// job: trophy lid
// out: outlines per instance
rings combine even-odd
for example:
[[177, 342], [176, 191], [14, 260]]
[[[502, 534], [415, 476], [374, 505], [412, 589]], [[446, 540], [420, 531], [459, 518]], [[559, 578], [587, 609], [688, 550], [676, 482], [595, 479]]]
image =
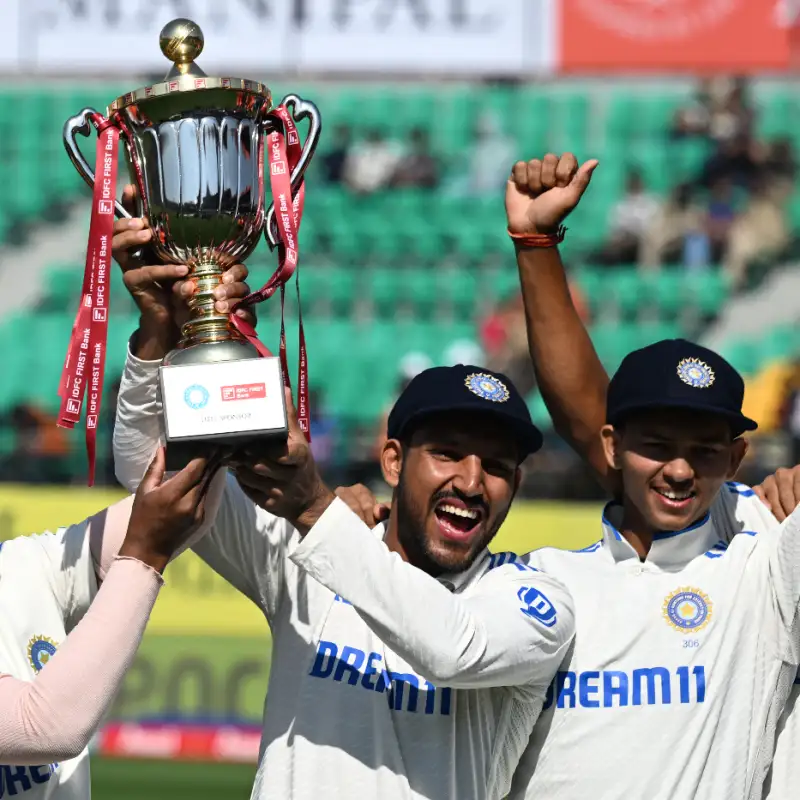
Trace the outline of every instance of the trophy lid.
[[200, 92], [210, 90], [220, 90], [238, 93], [243, 92], [271, 103], [271, 92], [265, 84], [240, 78], [229, 78], [209, 77], [195, 62], [203, 50], [204, 44], [204, 36], [200, 26], [191, 20], [183, 18], [176, 18], [165, 25], [159, 35], [159, 44], [163, 54], [174, 63], [162, 82], [140, 88], [117, 98], [108, 108], [108, 113], [155, 97], [178, 93]]

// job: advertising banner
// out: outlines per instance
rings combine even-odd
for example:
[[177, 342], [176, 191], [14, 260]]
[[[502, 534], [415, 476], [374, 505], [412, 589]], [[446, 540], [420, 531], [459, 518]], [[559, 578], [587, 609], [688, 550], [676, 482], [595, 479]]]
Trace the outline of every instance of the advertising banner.
[[764, 71], [783, 71], [789, 66], [789, 33], [786, 26], [789, 17], [776, 0], [671, 0], [667, 2], [643, 2], [639, 0], [560, 0], [557, 25], [559, 42], [559, 71], [570, 72], [700, 72], [725, 71], [739, 74]]
[[261, 79], [272, 73], [315, 72], [351, 74], [376, 71], [385, 76], [398, 73], [470, 75], [552, 71], [554, 38], [552, 34], [552, 0], [296, 0], [224, 0], [6, 0], [0, 6], [0, 68], [14, 65], [16, 71], [30, 73], [82, 73], [101, 69], [103, 75], [164, 74], [168, 65], [158, 48], [158, 32], [171, 19], [184, 16], [200, 24], [207, 43], [199, 62], [207, 73]]

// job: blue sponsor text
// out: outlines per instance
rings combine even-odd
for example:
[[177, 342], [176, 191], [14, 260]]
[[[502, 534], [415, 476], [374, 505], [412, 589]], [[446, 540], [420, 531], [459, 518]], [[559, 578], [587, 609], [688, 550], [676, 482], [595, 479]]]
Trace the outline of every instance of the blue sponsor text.
[[631, 671], [606, 670], [577, 672], [560, 670], [548, 690], [543, 709], [548, 710], [554, 703], [558, 709], [571, 708], [609, 708], [629, 706], [703, 703], [706, 695], [706, 679], [704, 666], [682, 666], [672, 671], [665, 667], [654, 667], [635, 669]]
[[322, 640], [318, 644], [317, 653], [309, 675], [316, 678], [327, 679], [379, 693], [386, 693], [389, 706], [392, 710], [416, 713], [450, 715], [452, 689], [440, 688], [412, 673], [399, 673], [384, 669], [382, 655], [374, 652], [368, 653], [347, 645], [340, 647], [334, 642]]

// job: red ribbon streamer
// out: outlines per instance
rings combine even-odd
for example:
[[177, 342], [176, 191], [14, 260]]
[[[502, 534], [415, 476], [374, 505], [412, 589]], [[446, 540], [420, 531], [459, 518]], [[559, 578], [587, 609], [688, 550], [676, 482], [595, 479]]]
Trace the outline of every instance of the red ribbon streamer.
[[86, 444], [89, 463], [88, 486], [94, 485], [96, 460], [96, 435], [100, 414], [107, 342], [109, 286], [117, 177], [117, 152], [120, 130], [110, 121], [97, 114], [92, 120], [98, 131], [92, 211], [80, 306], [76, 315], [59, 390], [61, 402], [57, 425], [72, 429], [80, 420], [84, 399], [88, 395], [88, 405], [86, 419]]
[[[296, 193], [292, 196], [291, 175], [302, 154], [302, 147], [295, 122], [285, 106], [278, 106], [266, 116], [276, 122], [275, 129], [266, 138], [259, 156], [259, 175], [262, 183], [264, 162], [263, 146], [267, 148], [267, 160], [276, 221], [281, 241], [278, 247], [278, 268], [261, 289], [253, 292], [237, 304], [231, 316], [233, 326], [254, 345], [262, 356], [271, 355], [265, 346], [259, 341], [253, 328], [234, 313], [238, 308], [262, 302], [270, 297], [279, 289], [281, 293], [281, 326], [279, 354], [284, 385], [291, 389], [287, 358], [284, 314], [285, 304], [285, 286], [297, 269], [299, 262], [298, 233], [304, 208], [305, 186], [302, 180]], [[307, 352], [300, 306], [299, 274], [297, 284], [299, 335], [299, 353], [297, 407], [298, 422], [306, 437], [310, 441], [310, 419]]]

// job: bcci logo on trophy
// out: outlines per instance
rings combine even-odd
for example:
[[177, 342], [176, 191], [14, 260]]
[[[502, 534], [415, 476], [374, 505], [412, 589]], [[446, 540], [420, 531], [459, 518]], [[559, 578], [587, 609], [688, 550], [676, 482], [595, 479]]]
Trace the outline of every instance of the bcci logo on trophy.
[[109, 200], [98, 200], [98, 214], [105, 215], [111, 215], [114, 213], [114, 209], [113, 202]]

